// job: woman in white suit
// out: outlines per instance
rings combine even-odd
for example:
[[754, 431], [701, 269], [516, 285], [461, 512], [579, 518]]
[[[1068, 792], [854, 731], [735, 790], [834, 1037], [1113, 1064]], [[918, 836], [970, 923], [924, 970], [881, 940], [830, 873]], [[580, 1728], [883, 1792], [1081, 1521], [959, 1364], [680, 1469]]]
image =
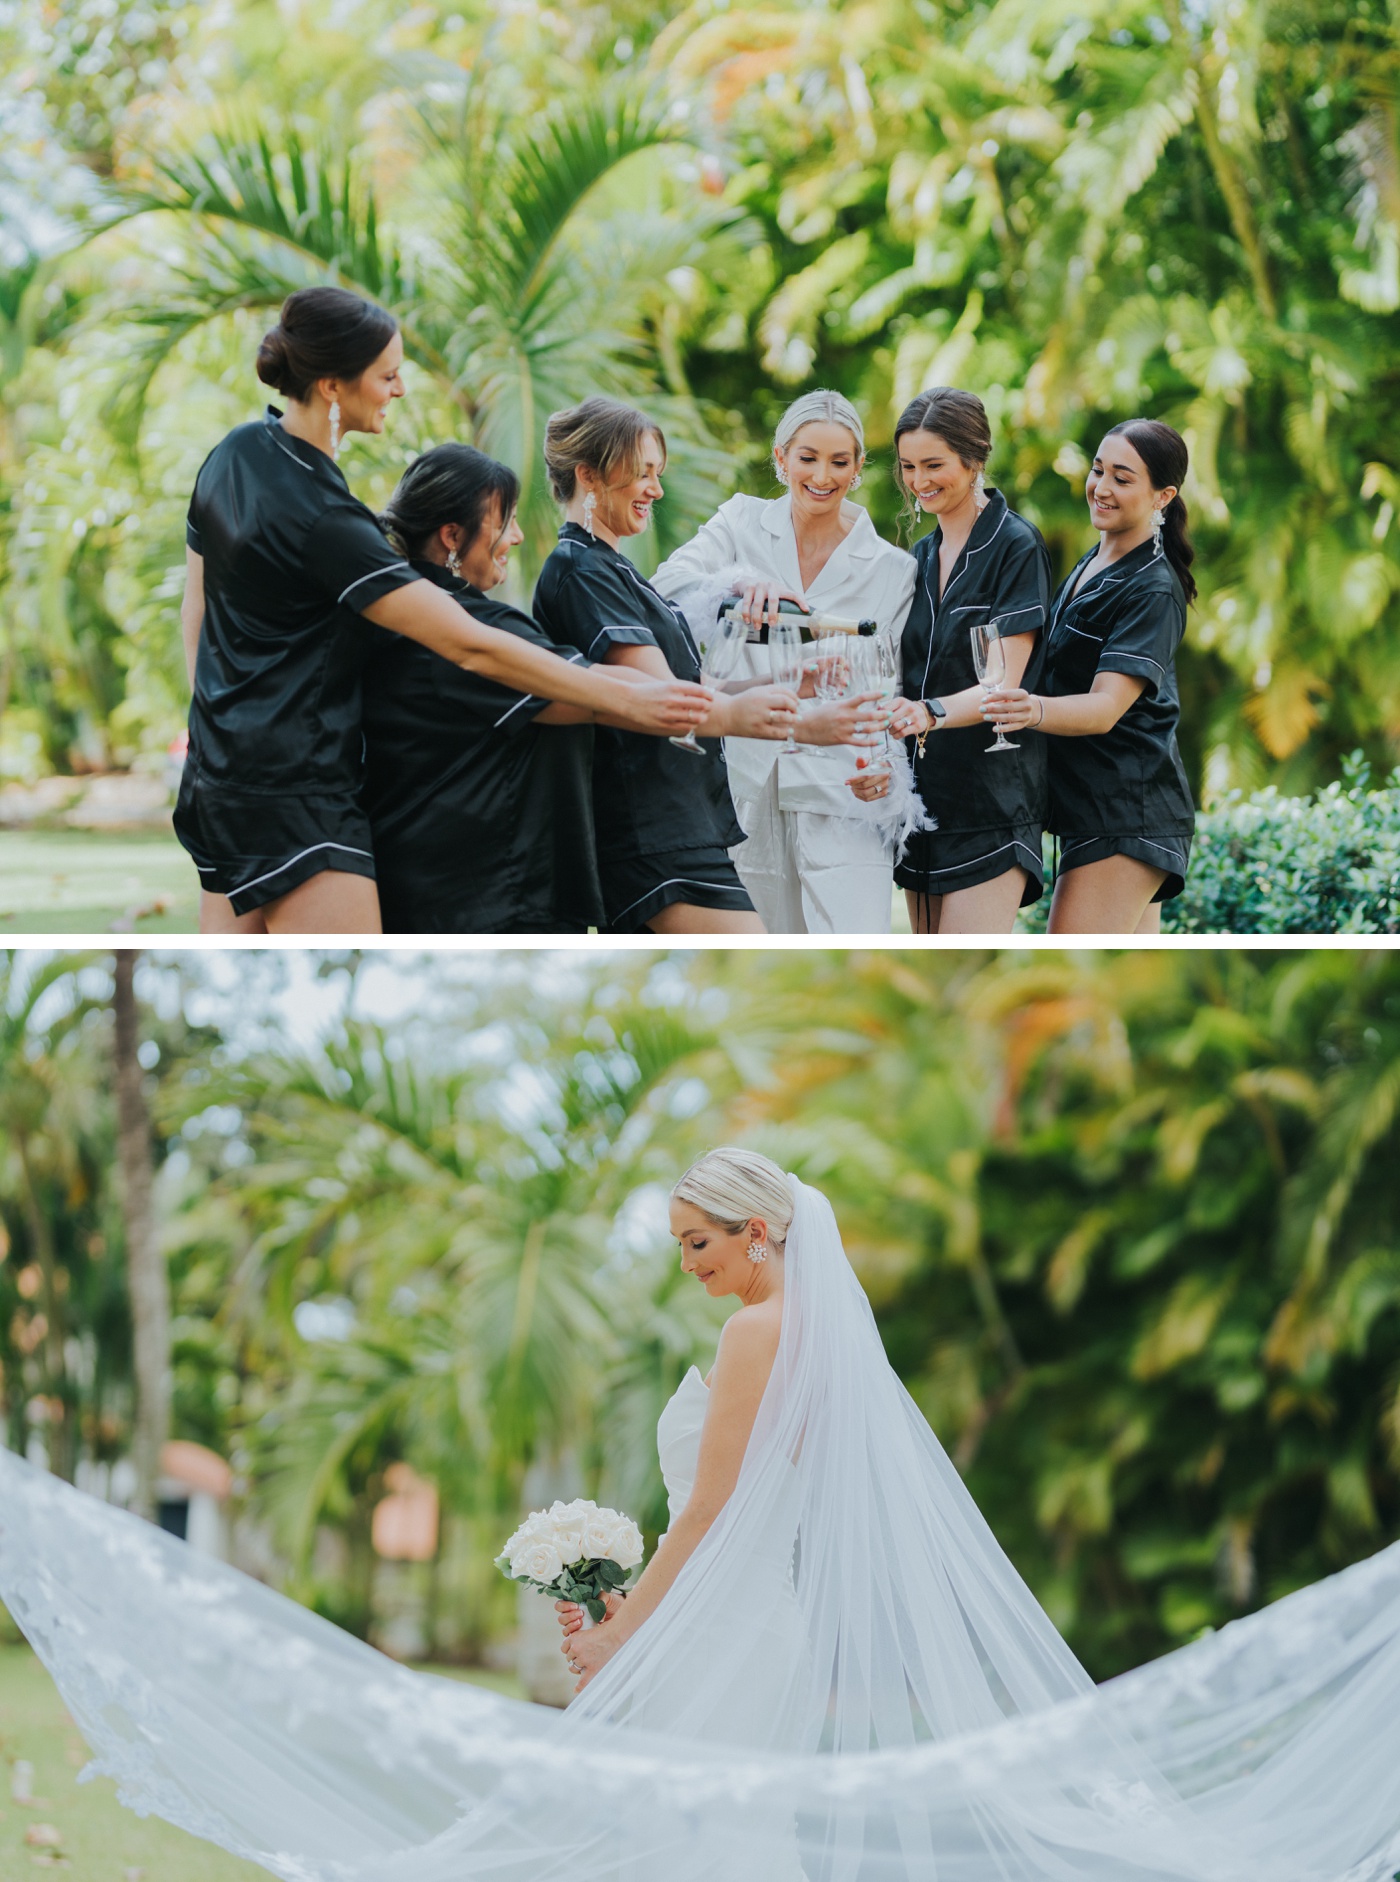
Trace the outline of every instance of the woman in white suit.
[[[724, 596], [740, 594], [744, 613], [755, 623], [774, 616], [780, 598], [797, 599], [813, 610], [853, 619], [876, 619], [880, 632], [899, 642], [915, 586], [914, 558], [878, 537], [868, 513], [848, 497], [860, 480], [865, 453], [862, 422], [851, 403], [834, 391], [814, 391], [792, 403], [778, 425], [773, 448], [774, 471], [788, 493], [775, 501], [737, 494], [655, 573], [652, 585], [682, 606], [699, 631], [707, 631]], [[795, 734], [807, 749], [780, 755], [772, 741], [727, 738], [725, 752], [736, 813], [748, 839], [730, 854], [769, 933], [884, 933], [890, 926], [893, 860], [887, 804], [857, 799], [847, 787], [866, 739], [879, 723], [867, 700], [806, 704]], [[767, 650], [753, 645], [739, 677], [768, 679]]]

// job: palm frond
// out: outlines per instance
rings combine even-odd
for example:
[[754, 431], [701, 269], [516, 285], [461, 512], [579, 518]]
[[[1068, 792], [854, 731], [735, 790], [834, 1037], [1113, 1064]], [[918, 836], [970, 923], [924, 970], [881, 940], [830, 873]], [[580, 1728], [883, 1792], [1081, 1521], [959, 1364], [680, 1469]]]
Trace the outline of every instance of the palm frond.
[[393, 308], [409, 299], [411, 288], [396, 250], [381, 238], [374, 191], [360, 178], [352, 157], [338, 155], [329, 145], [311, 146], [294, 130], [285, 131], [275, 140], [265, 129], [249, 134], [217, 129], [186, 153], [161, 159], [156, 166], [157, 183], [131, 194], [134, 207], [185, 213], [263, 232], [312, 257], [346, 281]]
[[535, 132], [521, 141], [500, 186], [501, 231], [508, 243], [504, 260], [522, 296], [529, 297], [553, 247], [584, 200], [609, 172], [632, 156], [672, 140], [660, 103], [653, 95], [629, 90], [607, 90], [572, 101], [550, 113]]

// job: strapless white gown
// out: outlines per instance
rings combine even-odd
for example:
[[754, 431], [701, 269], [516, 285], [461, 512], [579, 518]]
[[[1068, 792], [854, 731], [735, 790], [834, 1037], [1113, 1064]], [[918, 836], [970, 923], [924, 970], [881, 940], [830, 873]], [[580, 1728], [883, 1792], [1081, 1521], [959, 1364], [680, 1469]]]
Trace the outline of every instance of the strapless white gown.
[[669, 1519], [673, 1524], [686, 1506], [693, 1488], [698, 1465], [699, 1446], [709, 1400], [709, 1389], [696, 1367], [692, 1366], [661, 1413], [657, 1427], [658, 1458], [667, 1495]]
[[[794, 1672], [806, 1653], [806, 1634], [793, 1580], [790, 1529], [778, 1511], [772, 1563], [760, 1563], [758, 1573], [777, 1571], [783, 1590], [763, 1635], [763, 1650], [751, 1657], [740, 1704], [725, 1715], [710, 1714], [705, 1737], [736, 1747], [770, 1744], [773, 1725], [788, 1699]], [[658, 1458], [667, 1494], [669, 1519], [674, 1525], [689, 1500], [697, 1473], [701, 1437], [709, 1402], [709, 1390], [697, 1368], [692, 1366], [657, 1421]], [[725, 1882], [806, 1882], [806, 1874], [798, 1858], [795, 1825], [791, 1828], [790, 1845], [780, 1856], [772, 1843], [772, 1822], [754, 1823], [767, 1850], [752, 1875], [732, 1869]], [[726, 1598], [743, 1600], [744, 1589], [728, 1591]], [[780, 1831], [781, 1844], [788, 1844], [787, 1833]], [[753, 1815], [767, 1816], [760, 1807]]]

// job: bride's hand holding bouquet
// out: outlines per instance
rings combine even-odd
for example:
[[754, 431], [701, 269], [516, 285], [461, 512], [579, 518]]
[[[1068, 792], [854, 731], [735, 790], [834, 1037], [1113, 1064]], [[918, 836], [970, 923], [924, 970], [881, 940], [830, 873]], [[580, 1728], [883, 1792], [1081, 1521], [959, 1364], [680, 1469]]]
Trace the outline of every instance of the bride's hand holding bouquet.
[[509, 1540], [496, 1564], [508, 1577], [554, 1596], [566, 1637], [562, 1648], [572, 1670], [581, 1674], [580, 1692], [620, 1644], [606, 1626], [620, 1608], [629, 1571], [642, 1561], [643, 1545], [640, 1531], [631, 1519], [584, 1498], [567, 1503], [556, 1501], [549, 1510], [533, 1512]]

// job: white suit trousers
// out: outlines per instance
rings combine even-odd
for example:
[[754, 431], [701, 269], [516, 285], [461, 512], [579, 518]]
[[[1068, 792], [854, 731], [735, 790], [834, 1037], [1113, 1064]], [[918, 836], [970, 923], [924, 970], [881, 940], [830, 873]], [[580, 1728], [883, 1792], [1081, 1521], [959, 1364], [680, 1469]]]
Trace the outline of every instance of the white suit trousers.
[[775, 764], [757, 800], [735, 800], [736, 814], [749, 839], [729, 852], [769, 934], [882, 934], [890, 932], [892, 895], [892, 848], [871, 824], [860, 819], [807, 810], [781, 810], [778, 801], [778, 769]]

